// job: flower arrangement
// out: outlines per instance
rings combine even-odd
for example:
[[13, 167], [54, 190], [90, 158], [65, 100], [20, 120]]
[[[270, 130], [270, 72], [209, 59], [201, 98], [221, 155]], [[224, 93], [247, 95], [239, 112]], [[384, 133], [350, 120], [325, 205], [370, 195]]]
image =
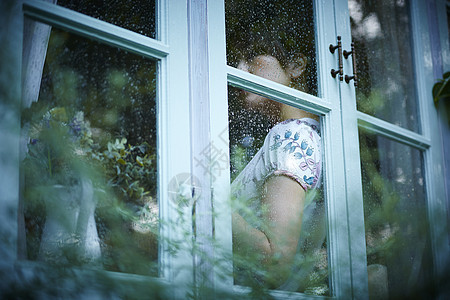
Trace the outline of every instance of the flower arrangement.
[[56, 107], [46, 112], [39, 121], [27, 124], [28, 129], [29, 143], [27, 149], [27, 153], [24, 163], [27, 179], [31, 181], [31, 185], [70, 184], [76, 177], [75, 172], [81, 167], [81, 163], [87, 160], [86, 154], [87, 150], [93, 142], [89, 122], [84, 122], [84, 116], [83, 112], [77, 112], [70, 121], [64, 108]]

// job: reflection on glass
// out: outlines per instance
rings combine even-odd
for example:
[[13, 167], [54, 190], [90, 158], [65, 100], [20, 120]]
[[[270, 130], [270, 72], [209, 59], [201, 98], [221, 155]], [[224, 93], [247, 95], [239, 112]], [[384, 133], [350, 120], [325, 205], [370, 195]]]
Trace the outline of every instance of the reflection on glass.
[[[23, 175], [23, 193], [25, 228], [26, 258], [33, 260], [40, 260], [61, 265], [96, 264], [108, 270], [149, 275], [157, 275], [158, 242], [156, 237], [158, 232], [156, 136], [156, 62], [58, 30], [52, 28], [47, 51], [40, 52], [41, 60], [45, 60], [40, 84], [35, 85], [39, 93], [39, 98], [22, 112], [22, 136], [28, 141], [22, 165]], [[24, 74], [34, 74], [33, 69], [38, 64], [38, 55], [25, 67]]]
[[358, 110], [414, 131], [420, 131], [418, 116], [417, 98], [414, 80], [414, 71], [410, 8], [409, 1], [396, 1], [386, 0], [380, 1], [348, 0], [352, 33], [352, 38], [355, 44], [358, 78], [358, 87], [356, 91]]
[[119, 1], [97, 0], [58, 0], [55, 2], [59, 5], [107, 22], [144, 35], [153, 38], [157, 38], [156, 25], [156, 9], [155, 0], [123, 0]]
[[[311, 0], [272, 1], [268, 0], [225, 0], [226, 16], [227, 61], [229, 65], [247, 70], [249, 69], [241, 62], [250, 62], [260, 55], [269, 55], [277, 58], [282, 68], [286, 70], [294, 69], [299, 65], [306, 69], [301, 76], [292, 71], [289, 86], [314, 95], [318, 94], [317, 76], [313, 4]], [[248, 71], [252, 73], [257, 73], [258, 67]]]
[[365, 221], [369, 283], [369, 292], [372, 299], [405, 299], [411, 296], [418, 297], [426, 290], [428, 284], [431, 284], [430, 279], [432, 269], [429, 243], [423, 159], [421, 151], [366, 132], [360, 131], [360, 141]]
[[233, 87], [229, 87], [229, 114], [232, 192], [233, 218], [233, 244], [235, 284], [250, 286], [255, 289], [262, 288], [272, 288], [318, 295], [329, 295], [328, 281], [326, 235], [324, 200], [320, 186], [322, 152], [319, 121], [317, 116], [303, 111]]

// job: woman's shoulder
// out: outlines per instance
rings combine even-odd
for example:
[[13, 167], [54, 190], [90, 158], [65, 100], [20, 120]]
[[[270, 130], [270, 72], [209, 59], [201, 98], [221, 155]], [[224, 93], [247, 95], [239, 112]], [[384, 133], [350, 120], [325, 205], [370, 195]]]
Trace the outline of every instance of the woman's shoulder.
[[284, 121], [280, 122], [273, 127], [272, 130], [294, 129], [299, 128], [305, 126], [311, 127], [314, 130], [318, 132], [320, 131], [320, 126], [319, 122], [313, 119], [309, 118], [303, 118], [301, 119], [288, 119]]
[[300, 119], [289, 119], [281, 122], [275, 125], [269, 132], [268, 137], [277, 139], [283, 137], [288, 138], [292, 135], [298, 134], [298, 131], [304, 128], [314, 131], [320, 135], [320, 124], [316, 120], [308, 118], [304, 118]]
[[279, 123], [270, 131], [265, 141], [263, 149], [265, 166], [268, 174], [285, 175], [294, 179], [300, 183], [306, 190], [315, 186], [320, 176], [321, 162], [321, 146], [319, 130], [317, 121], [310, 119], [290, 119]]

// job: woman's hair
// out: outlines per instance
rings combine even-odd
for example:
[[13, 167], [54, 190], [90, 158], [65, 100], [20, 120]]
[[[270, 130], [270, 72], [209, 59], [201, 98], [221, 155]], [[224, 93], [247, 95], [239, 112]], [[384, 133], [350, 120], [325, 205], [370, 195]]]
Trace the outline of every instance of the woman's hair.
[[291, 78], [290, 86], [297, 89], [307, 92], [309, 92], [311, 89], [308, 79], [311, 75], [311, 59], [310, 59], [296, 49], [296, 51], [288, 51], [280, 40], [277, 34], [275, 34], [268, 32], [252, 32], [245, 33], [246, 39], [243, 39], [235, 45], [236, 53], [234, 55], [236, 62], [229, 62], [232, 66], [236, 66], [242, 60], [250, 62], [256, 57], [262, 55], [269, 55], [277, 59], [283, 68], [287, 71], [289, 64], [302, 64], [305, 70], [299, 77]]
[[316, 47], [315, 43], [314, 8], [311, 0], [286, 0], [282, 1], [264, 0], [225, 0], [226, 16], [227, 64], [236, 68], [242, 60], [249, 62], [258, 55], [271, 55], [279, 61], [282, 67], [286, 69], [289, 64], [297, 61], [300, 57], [307, 58], [307, 67], [301, 78], [294, 79], [291, 86], [308, 92], [317, 96], [317, 69], [315, 61]]
[[283, 68], [286, 68], [289, 62], [289, 59], [287, 51], [279, 40], [275, 35], [268, 33], [257, 33], [255, 34], [249, 34], [248, 39], [245, 47], [240, 49], [243, 49], [241, 54], [243, 59], [246, 61], [252, 61], [256, 56], [263, 55], [269, 55], [275, 57], [279, 61]]

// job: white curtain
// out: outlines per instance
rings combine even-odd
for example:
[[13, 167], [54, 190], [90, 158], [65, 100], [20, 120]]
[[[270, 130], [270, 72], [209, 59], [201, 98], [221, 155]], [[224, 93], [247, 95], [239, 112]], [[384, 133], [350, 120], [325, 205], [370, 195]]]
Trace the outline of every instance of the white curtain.
[[[24, 18], [24, 31], [22, 69], [22, 107], [29, 107], [31, 103], [37, 101], [38, 99], [42, 76], [43, 69], [51, 30], [51, 26], [43, 23], [37, 22], [28, 18]], [[56, 4], [56, 0], [44, 0], [44, 1]]]

